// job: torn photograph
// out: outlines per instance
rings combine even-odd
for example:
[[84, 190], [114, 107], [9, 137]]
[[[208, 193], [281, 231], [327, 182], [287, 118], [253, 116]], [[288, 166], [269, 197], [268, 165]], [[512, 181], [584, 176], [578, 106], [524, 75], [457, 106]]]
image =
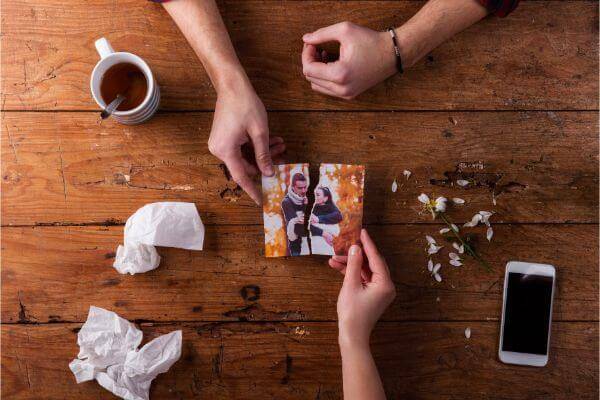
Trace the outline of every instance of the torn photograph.
[[314, 204], [309, 219], [309, 228], [312, 254], [329, 255], [346, 255], [350, 246], [359, 242], [360, 232], [362, 226], [364, 181], [365, 169], [363, 165], [329, 164], [320, 164], [320, 179], [314, 191]]
[[308, 255], [310, 252], [308, 242], [308, 234], [305, 222], [305, 216], [308, 210], [309, 165], [307, 163], [275, 165], [275, 175], [271, 177], [262, 176], [263, 213], [265, 244], [265, 257], [273, 257]]

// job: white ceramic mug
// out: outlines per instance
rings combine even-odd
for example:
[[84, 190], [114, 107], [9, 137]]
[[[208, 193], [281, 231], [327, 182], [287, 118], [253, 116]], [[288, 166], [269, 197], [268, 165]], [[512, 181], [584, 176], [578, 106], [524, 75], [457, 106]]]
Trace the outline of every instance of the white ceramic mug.
[[106, 109], [107, 105], [101, 95], [100, 86], [104, 75], [109, 68], [117, 64], [127, 62], [135, 65], [144, 73], [147, 83], [147, 92], [145, 97], [140, 105], [130, 110], [122, 111], [115, 111], [112, 115], [118, 122], [129, 125], [138, 124], [146, 121], [154, 115], [158, 108], [160, 100], [160, 89], [149, 67], [145, 61], [138, 56], [127, 52], [115, 52], [108, 41], [104, 38], [100, 38], [95, 42], [95, 46], [101, 58], [94, 68], [90, 80], [90, 86], [93, 98], [102, 109]]

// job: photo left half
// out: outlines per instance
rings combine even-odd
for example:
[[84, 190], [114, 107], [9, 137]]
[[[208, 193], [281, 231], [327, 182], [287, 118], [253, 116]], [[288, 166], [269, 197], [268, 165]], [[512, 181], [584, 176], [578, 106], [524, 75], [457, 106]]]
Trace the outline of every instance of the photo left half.
[[275, 165], [275, 175], [271, 177], [262, 177], [263, 214], [265, 242], [265, 257], [297, 256], [310, 254], [305, 218], [307, 214], [308, 202], [307, 196], [309, 185], [309, 164], [304, 163]]

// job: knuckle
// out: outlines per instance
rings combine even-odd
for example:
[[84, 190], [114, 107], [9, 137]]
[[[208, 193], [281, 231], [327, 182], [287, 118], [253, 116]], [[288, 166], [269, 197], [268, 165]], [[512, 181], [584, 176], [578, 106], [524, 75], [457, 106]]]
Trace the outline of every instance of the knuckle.
[[255, 157], [257, 162], [262, 163], [270, 161], [270, 154], [266, 152], [258, 152]]
[[340, 23], [340, 26], [342, 33], [349, 33], [352, 29], [353, 25], [351, 22], [347, 21], [344, 21]]

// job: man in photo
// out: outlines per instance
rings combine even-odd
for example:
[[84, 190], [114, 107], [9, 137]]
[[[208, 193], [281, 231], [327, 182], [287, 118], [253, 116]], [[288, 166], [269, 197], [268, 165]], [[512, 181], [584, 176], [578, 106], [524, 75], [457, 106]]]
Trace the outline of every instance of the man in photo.
[[298, 172], [293, 175], [287, 193], [282, 201], [281, 205], [284, 216], [286, 228], [286, 232], [288, 244], [288, 254], [292, 256], [297, 256], [303, 254], [309, 254], [307, 242], [307, 233], [304, 224], [305, 212], [308, 201], [307, 195], [308, 185], [308, 180], [304, 174]]

